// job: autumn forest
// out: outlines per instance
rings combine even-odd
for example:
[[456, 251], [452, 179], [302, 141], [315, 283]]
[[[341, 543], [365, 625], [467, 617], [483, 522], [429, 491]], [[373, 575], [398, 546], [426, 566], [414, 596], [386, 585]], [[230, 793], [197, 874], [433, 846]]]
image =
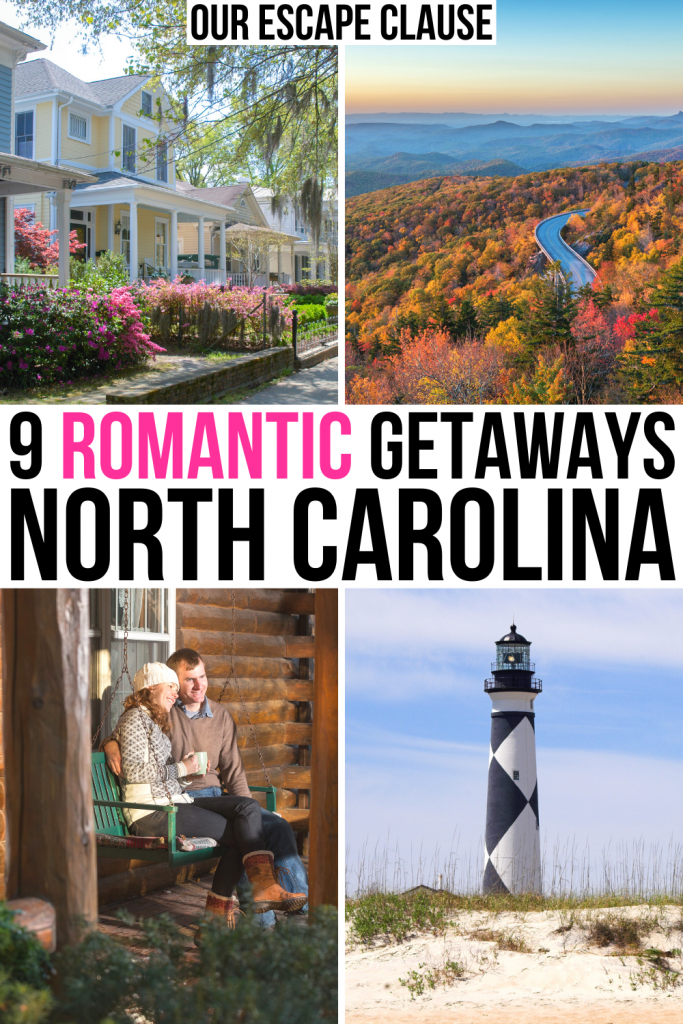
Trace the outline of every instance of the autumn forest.
[[[514, 178], [435, 177], [347, 199], [346, 220], [347, 278], [347, 402], [354, 404], [418, 404], [679, 403], [683, 401], [683, 161], [656, 163], [641, 160], [521, 174]], [[577, 289], [540, 252], [533, 236], [537, 223], [553, 214], [588, 208], [587, 216], [572, 216], [562, 234], [597, 272], [592, 285]]]

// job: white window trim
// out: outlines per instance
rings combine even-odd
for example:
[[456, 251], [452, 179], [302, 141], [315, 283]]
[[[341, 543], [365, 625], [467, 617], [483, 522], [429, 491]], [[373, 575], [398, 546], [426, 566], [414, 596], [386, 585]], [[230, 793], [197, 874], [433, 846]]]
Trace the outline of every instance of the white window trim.
[[[67, 138], [85, 145], [91, 145], [91, 115], [85, 113], [79, 110], [74, 110], [67, 107]], [[72, 115], [82, 118], [86, 121], [86, 139], [71, 134], [71, 119]]]
[[166, 269], [170, 264], [170, 219], [160, 216], [155, 216], [154, 243], [154, 264], [156, 269], [160, 269], [156, 262], [156, 244], [157, 224], [162, 223], [165, 225], [165, 263], [162, 269]]
[[128, 173], [138, 174], [138, 165], [142, 162], [137, 153], [138, 143], [138, 126], [130, 121], [124, 121], [122, 118], [121, 123], [120, 164], [122, 170], [127, 170], [124, 164], [124, 153], [125, 149], [124, 142], [124, 128], [130, 128], [135, 131], [134, 160], [135, 166], [133, 171], [128, 170]]
[[151, 97], [151, 110], [149, 114], [142, 112], [140, 116], [145, 118], [154, 119], [155, 105], [155, 100], [156, 98], [154, 92], [148, 89], [140, 89], [140, 111], [144, 110], [142, 101], [143, 93], [145, 93]]
[[22, 113], [33, 112], [33, 154], [32, 159], [36, 160], [37, 128], [37, 104], [32, 105], [22, 105], [14, 109], [11, 125], [11, 153], [14, 154], [16, 146], [16, 115]]

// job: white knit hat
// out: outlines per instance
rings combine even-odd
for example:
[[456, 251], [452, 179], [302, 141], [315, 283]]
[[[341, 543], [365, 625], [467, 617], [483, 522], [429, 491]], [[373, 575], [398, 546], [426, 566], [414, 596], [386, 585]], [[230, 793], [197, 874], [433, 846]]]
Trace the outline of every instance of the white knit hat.
[[147, 663], [135, 673], [133, 684], [135, 693], [143, 688], [150, 688], [162, 684], [167, 683], [175, 685], [176, 689], [179, 689], [179, 681], [176, 672], [165, 664], [161, 663]]

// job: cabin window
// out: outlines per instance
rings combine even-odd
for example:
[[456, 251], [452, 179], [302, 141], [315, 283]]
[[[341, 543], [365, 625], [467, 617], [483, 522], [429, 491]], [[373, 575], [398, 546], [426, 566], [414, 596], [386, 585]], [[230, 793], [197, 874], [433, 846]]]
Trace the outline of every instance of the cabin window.
[[15, 154], [26, 158], [33, 159], [34, 147], [34, 116], [33, 111], [24, 111], [16, 114], [15, 133]]
[[142, 114], [149, 117], [152, 117], [152, 94], [142, 90], [141, 97], [141, 106]]
[[87, 118], [73, 112], [69, 112], [69, 129], [68, 134], [70, 138], [84, 142], [88, 142], [88, 122]]
[[[127, 625], [127, 660], [131, 679], [146, 662], [165, 662], [176, 646], [172, 639], [175, 628], [175, 591], [161, 588], [115, 588], [90, 591], [90, 639], [93, 733], [102, 717], [123, 667], [124, 633]], [[124, 675], [98, 740], [110, 734], [122, 712], [125, 699], [132, 691], [128, 678]]]
[[518, 781], [520, 777], [520, 773], [519, 770], [513, 770], [513, 779], [514, 781]]
[[132, 173], [135, 173], [136, 167], [136, 129], [127, 125], [123, 125], [122, 136], [122, 168]]
[[164, 182], [168, 182], [168, 147], [166, 142], [157, 143], [156, 150], [156, 179]]

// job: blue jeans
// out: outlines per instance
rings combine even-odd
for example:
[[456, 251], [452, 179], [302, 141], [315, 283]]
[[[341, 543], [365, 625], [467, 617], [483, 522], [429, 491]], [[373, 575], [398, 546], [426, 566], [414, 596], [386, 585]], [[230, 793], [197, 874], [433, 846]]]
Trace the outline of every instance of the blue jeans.
[[[261, 808], [262, 820], [266, 849], [273, 853], [275, 869], [280, 869], [277, 876], [281, 886], [291, 892], [301, 892], [308, 893], [308, 882], [306, 872], [298, 853], [294, 832], [288, 822], [271, 812]], [[188, 793], [194, 798], [221, 796], [223, 791], [218, 787], [208, 787], [200, 790], [192, 790]], [[257, 923], [262, 927], [269, 927], [275, 923], [275, 915], [272, 910], [256, 916]], [[245, 872], [238, 884], [238, 892], [248, 884]], [[306, 904], [298, 913], [306, 913], [308, 909]]]

